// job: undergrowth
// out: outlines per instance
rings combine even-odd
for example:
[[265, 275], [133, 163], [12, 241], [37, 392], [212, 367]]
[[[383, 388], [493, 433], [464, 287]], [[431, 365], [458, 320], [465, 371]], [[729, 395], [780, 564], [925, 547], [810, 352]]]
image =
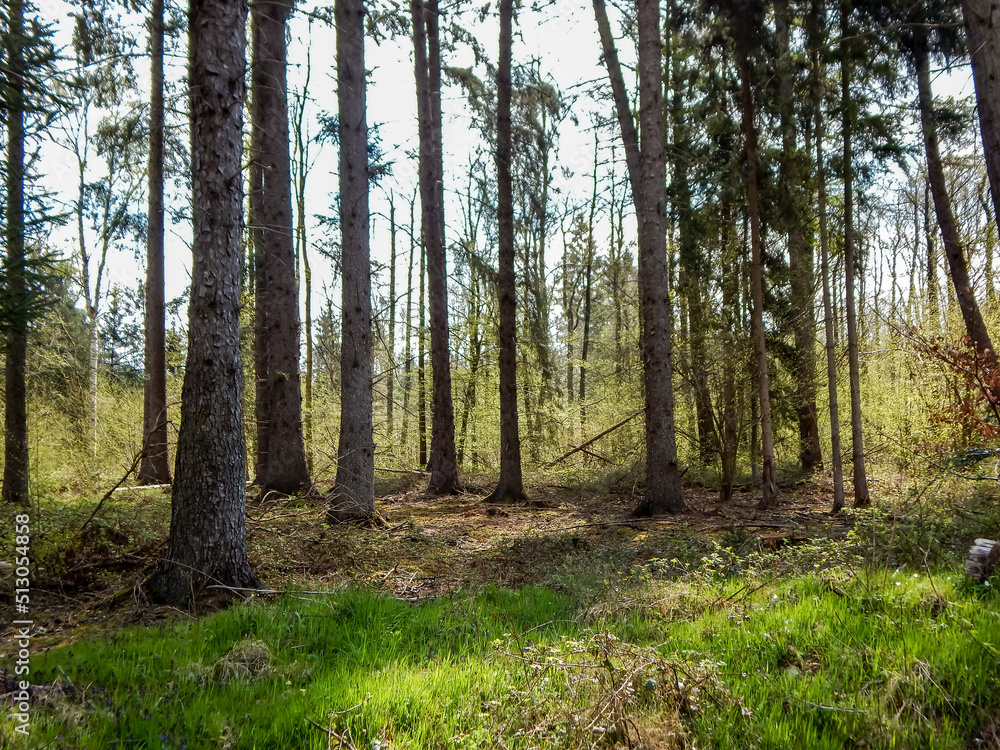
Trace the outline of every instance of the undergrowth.
[[1000, 616], [993, 587], [969, 588], [953, 575], [842, 568], [797, 577], [705, 574], [609, 583], [602, 600], [585, 606], [571, 596], [532, 586], [513, 591], [490, 587], [412, 604], [357, 588], [323, 595], [300, 593], [270, 603], [256, 599], [205, 619], [150, 629], [132, 629], [50, 650], [35, 661], [32, 680], [46, 686], [36, 689], [31, 742], [36, 746], [84, 748], [336, 747], [371, 748], [592, 748], [773, 748], [808, 747], [964, 748], [985, 736], [1000, 703]]

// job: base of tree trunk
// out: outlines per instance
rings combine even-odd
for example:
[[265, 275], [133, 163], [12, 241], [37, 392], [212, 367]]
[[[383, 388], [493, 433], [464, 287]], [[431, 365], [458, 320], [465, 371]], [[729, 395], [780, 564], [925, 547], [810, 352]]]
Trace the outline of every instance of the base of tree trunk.
[[674, 515], [688, 511], [682, 496], [678, 495], [676, 498], [666, 497], [655, 497], [646, 496], [632, 512], [631, 516], [635, 518], [645, 518], [664, 515]]
[[523, 489], [519, 490], [515, 488], [507, 487], [499, 485], [485, 498], [485, 502], [496, 504], [519, 504], [528, 502], [528, 498]]
[[[153, 574], [145, 583], [145, 588], [154, 602], [172, 606], [189, 608], [196, 597], [202, 593], [207, 585], [231, 586], [235, 590], [260, 588], [260, 581], [248, 565], [241, 571], [231, 571], [227, 574], [218, 571], [210, 578], [200, 575], [196, 578], [190, 569], [168, 560], [164, 560]], [[226, 589], [214, 589], [215, 593]]]
[[993, 540], [985, 539], [976, 539], [974, 544], [970, 549], [965, 560], [966, 574], [971, 578], [981, 581], [985, 580], [991, 575], [1000, 559], [1000, 544]]
[[327, 510], [326, 517], [327, 523], [331, 525], [346, 524], [371, 528], [385, 528], [389, 525], [376, 510], [364, 507], [358, 504], [344, 500], [339, 502], [334, 501]]

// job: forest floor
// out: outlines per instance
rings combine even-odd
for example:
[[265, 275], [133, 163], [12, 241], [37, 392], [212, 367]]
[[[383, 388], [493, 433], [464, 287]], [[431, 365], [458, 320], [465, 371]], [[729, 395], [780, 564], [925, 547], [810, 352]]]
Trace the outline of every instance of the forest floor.
[[[169, 496], [155, 490], [122, 489], [98, 508], [97, 499], [48, 499], [32, 510], [31, 673], [32, 739], [16, 745], [14, 713], [0, 714], [0, 747], [107, 748], [342, 748], [384, 750], [533, 748], [663, 750], [812, 747], [816, 750], [851, 748], [1000, 748], [1000, 578], [981, 584], [963, 579], [961, 562], [971, 540], [1000, 529], [1000, 494], [991, 486], [948, 485], [936, 477], [882, 489], [873, 508], [831, 514], [832, 488], [824, 479], [785, 484], [777, 510], [759, 511], [756, 494], [744, 491], [722, 506], [717, 493], [690, 482], [684, 489], [689, 512], [667, 518], [631, 519], [636, 493], [538, 484], [523, 505], [486, 504], [487, 482], [469, 481], [466, 494], [426, 497], [416, 476], [382, 478], [376, 504], [383, 527], [328, 526], [325, 496], [254, 498], [248, 507], [248, 553], [264, 590], [209, 594], [187, 612], [150, 603], [141, 586], [165, 550], [170, 513]], [[14, 630], [0, 631], [0, 705], [14, 700], [16, 684], [8, 663]], [[0, 570], [0, 601], [13, 589]], [[13, 554], [3, 529], [0, 561]]]
[[[484, 502], [490, 488], [473, 486], [460, 495], [429, 497], [412, 477], [383, 479], [376, 505], [386, 528], [332, 527], [325, 523], [325, 498], [291, 499], [275, 496], [251, 498], [248, 509], [248, 551], [264, 590], [278, 592], [359, 584], [410, 602], [489, 584], [509, 588], [559, 585], [560, 577], [583, 571], [623, 574], [646, 567], [692, 566], [720, 540], [747, 550], [771, 551], [819, 538], [842, 538], [854, 521], [849, 514], [831, 514], [833, 484], [827, 479], [782, 487], [781, 504], [776, 510], [758, 510], [759, 493], [736, 491], [731, 504], [720, 505], [718, 493], [689, 483], [685, 488], [686, 514], [640, 520], [629, 516], [639, 499], [634, 493], [601, 494], [545, 485], [531, 488], [527, 504], [500, 505]], [[36, 647], [138, 622], [146, 624], [184, 616], [170, 607], [157, 607], [145, 599], [141, 586], [164, 552], [169, 521], [169, 494], [130, 488], [116, 493], [81, 531], [94, 505], [65, 500], [50, 504], [35, 527], [36, 551], [32, 598], [33, 620], [45, 630]], [[228, 598], [223, 593], [195, 604], [195, 611], [212, 612]]]

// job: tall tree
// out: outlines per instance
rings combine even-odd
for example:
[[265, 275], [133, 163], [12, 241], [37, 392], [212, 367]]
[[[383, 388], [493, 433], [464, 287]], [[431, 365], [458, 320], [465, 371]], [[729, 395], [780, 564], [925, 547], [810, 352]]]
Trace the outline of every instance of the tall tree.
[[791, 32], [789, 0], [780, 0], [775, 7], [775, 17], [779, 55], [778, 61], [779, 103], [781, 138], [780, 177], [783, 186], [779, 208], [783, 227], [787, 234], [792, 308], [792, 327], [794, 331], [794, 362], [799, 438], [799, 458], [802, 471], [812, 471], [822, 466], [816, 398], [816, 374], [814, 346], [815, 331], [813, 251], [806, 237], [805, 182], [802, 175], [801, 162], [803, 158], [798, 149], [796, 132], [794, 67], [790, 42]]
[[[6, 111], [6, 125], [7, 143], [5, 165], [6, 201], [4, 223], [5, 237], [4, 270], [7, 286], [5, 303], [18, 305], [18, 299], [27, 295], [27, 285], [24, 277], [25, 253], [25, 110], [26, 78], [24, 11], [23, 0], [10, 0], [7, 6], [4, 51], [6, 68], [3, 101]], [[26, 374], [27, 348], [27, 320], [15, 319], [10, 321], [6, 339], [5, 376], [5, 440], [2, 497], [5, 502], [26, 506], [29, 501], [29, 461]]]
[[829, 241], [826, 184], [826, 170], [823, 147], [825, 136], [825, 127], [823, 115], [823, 101], [825, 74], [824, 67], [819, 51], [824, 31], [821, 26], [822, 0], [813, 0], [809, 21], [809, 31], [812, 44], [812, 70], [811, 93], [814, 118], [815, 164], [817, 191], [817, 211], [819, 223], [825, 343], [830, 420], [831, 424], [831, 458], [834, 495], [832, 510], [838, 513], [844, 506], [844, 488], [837, 380], [837, 359], [830, 277]]
[[190, 88], [193, 243], [193, 261], [189, 319], [188, 351], [183, 388], [168, 551], [148, 585], [156, 600], [181, 606], [209, 583], [252, 588], [259, 584], [247, 558], [245, 518], [246, 444], [242, 421], [242, 368], [239, 337], [239, 318], [241, 293], [243, 189], [241, 170], [247, 3], [243, 0], [191, 0], [189, 11], [189, 80], [198, 83]]
[[[746, 163], [747, 197], [747, 209], [749, 216], [751, 248], [751, 292], [752, 302], [751, 323], [757, 369], [758, 399], [760, 410], [762, 485], [762, 496], [758, 508], [775, 508], [778, 499], [775, 466], [766, 339], [764, 323], [764, 279], [763, 242], [761, 234], [760, 205], [758, 174], [758, 136], [755, 122], [753, 85], [750, 58], [750, 29], [758, 25], [734, 14], [732, 20], [738, 53], [741, 85], [741, 111]], [[761, 6], [756, 0], [735, 3], [733, 10], [748, 11], [755, 18], [759, 17]]]
[[516, 335], [516, 293], [513, 202], [511, 168], [511, 72], [513, 0], [500, 0], [499, 14], [500, 19], [499, 62], [497, 73], [497, 137], [496, 154], [497, 176], [498, 236], [499, 360], [500, 436], [500, 475], [496, 487], [487, 499], [494, 502], [516, 501], [524, 498], [518, 418], [516, 365], [517, 350]]
[[442, 135], [441, 126], [441, 70], [439, 32], [439, 9], [437, 0], [411, 0], [419, 137], [419, 175], [422, 210], [422, 236], [427, 259], [428, 293], [429, 300], [432, 373], [432, 418], [428, 492], [435, 494], [451, 494], [459, 490], [450, 364], [446, 258], [444, 240]]
[[144, 451], [138, 471], [138, 482], [145, 484], [165, 484], [171, 481], [168, 453], [167, 431], [166, 342], [164, 268], [164, 9], [163, 0], [152, 0], [148, 25], [149, 29], [151, 74], [150, 85], [147, 243], [145, 295], [145, 341], [144, 358], [143, 441]]
[[851, 85], [854, 43], [851, 35], [853, 30], [850, 22], [851, 0], [842, 0], [840, 11], [841, 17], [841, 126], [843, 146], [844, 213], [843, 224], [845, 300], [847, 328], [852, 435], [852, 457], [854, 488], [854, 507], [866, 507], [870, 501], [865, 462], [860, 384], [859, 345], [855, 290], [856, 263], [854, 217], [854, 169], [853, 144], [855, 117], [855, 104], [852, 98]]
[[965, 24], [974, 80], [982, 141], [993, 201], [995, 221], [1000, 221], [1000, 0], [962, 0], [961, 6]]
[[364, 42], [365, 9], [363, 0], [336, 0], [338, 123], [340, 152], [339, 169], [340, 189], [339, 204], [341, 235], [342, 295], [341, 418], [336, 481], [327, 515], [330, 521], [371, 522], [375, 520], [374, 495], [374, 471], [372, 330], [368, 143]]
[[256, 480], [262, 491], [274, 490], [291, 494], [310, 486], [302, 428], [299, 307], [291, 203], [291, 174], [288, 119], [286, 29], [292, 6], [291, 0], [259, 0], [252, 5], [253, 46], [251, 76], [252, 95], [251, 142], [251, 224], [255, 262], [259, 269], [255, 300], [255, 329], [261, 333], [255, 340], [262, 349], [257, 353], [261, 366], [257, 377], [258, 403], [263, 413], [258, 415], [258, 460]]
[[[977, 351], [986, 355], [991, 369], [996, 369], [997, 357], [976, 299], [960, 237], [958, 224], [951, 203], [940, 152], [930, 75], [930, 33], [922, 24], [903, 40], [908, 47], [917, 71], [918, 104], [928, 172], [928, 181], [952, 281], [967, 333]], [[1000, 381], [993, 390], [1000, 397]]]
[[633, 515], [644, 516], [685, 511], [677, 457], [672, 379], [672, 361], [665, 232], [665, 162], [663, 146], [663, 105], [659, 5], [657, 0], [636, 0], [638, 30], [639, 116], [641, 144], [629, 102], [604, 0], [593, 0], [595, 14], [626, 154], [626, 162], [639, 225], [638, 233], [646, 423], [646, 484], [643, 498]]

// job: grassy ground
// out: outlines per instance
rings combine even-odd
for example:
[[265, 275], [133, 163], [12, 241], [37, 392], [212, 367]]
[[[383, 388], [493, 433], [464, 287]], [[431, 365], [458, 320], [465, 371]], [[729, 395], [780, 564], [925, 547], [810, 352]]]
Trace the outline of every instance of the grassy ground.
[[788, 492], [780, 512], [760, 516], [748, 496], [722, 510], [692, 487], [692, 514], [672, 521], [632, 522], [624, 513], [635, 499], [535, 491], [536, 507], [490, 508], [473, 495], [433, 500], [399, 487], [382, 498], [388, 530], [328, 529], [321, 524], [322, 507], [268, 503], [251, 509], [251, 557], [266, 584], [281, 591], [220, 609], [208, 602], [194, 615], [152, 607], [134, 586], [151, 567], [163, 544], [167, 498], [139, 496], [116, 499], [82, 535], [78, 530], [94, 503], [55, 502], [39, 510], [40, 537], [35, 574], [39, 600], [30, 742], [12, 740], [12, 719], [0, 724], [0, 745], [64, 748], [615, 748], [1000, 748], [1000, 600], [990, 585], [972, 585], [961, 578], [960, 558], [969, 539], [995, 528], [997, 499], [983, 495], [957, 504], [940, 494], [831, 519], [824, 514], [825, 488], [809, 485]]

